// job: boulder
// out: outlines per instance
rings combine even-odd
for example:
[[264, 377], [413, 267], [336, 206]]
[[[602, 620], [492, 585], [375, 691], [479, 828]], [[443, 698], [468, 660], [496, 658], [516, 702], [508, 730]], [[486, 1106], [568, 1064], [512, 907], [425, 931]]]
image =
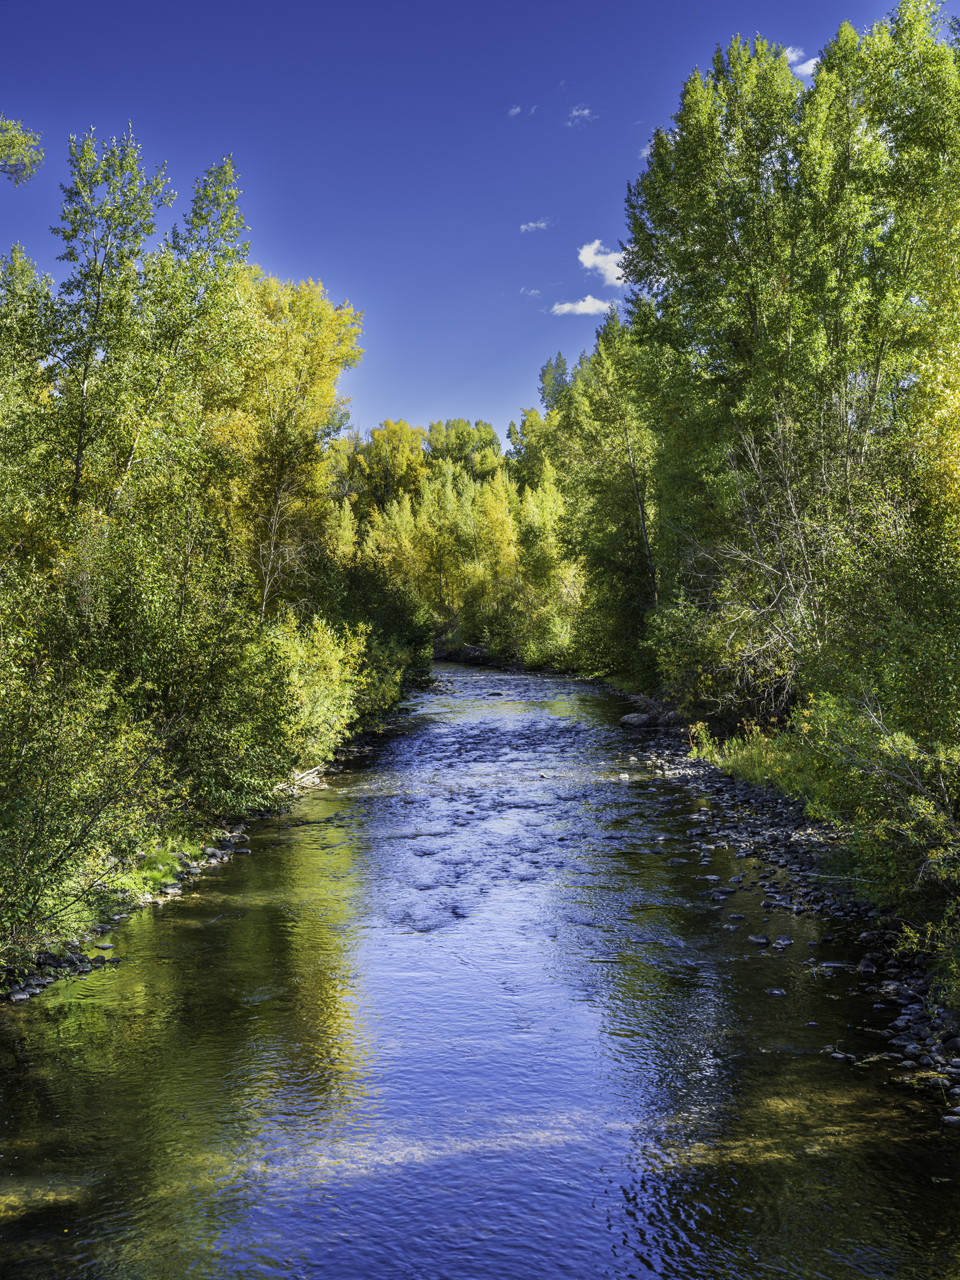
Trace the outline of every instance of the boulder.
[[652, 716], [646, 713], [631, 713], [621, 717], [620, 724], [629, 728], [643, 728], [648, 727], [654, 722]]

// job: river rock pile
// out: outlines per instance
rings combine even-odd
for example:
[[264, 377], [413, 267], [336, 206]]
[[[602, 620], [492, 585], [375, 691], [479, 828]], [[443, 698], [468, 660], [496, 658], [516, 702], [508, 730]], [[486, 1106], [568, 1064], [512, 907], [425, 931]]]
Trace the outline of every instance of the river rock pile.
[[[701, 827], [692, 837], [703, 851], [723, 847], [739, 858], [751, 857], [779, 869], [771, 874], [758, 874], [753, 884], [763, 892], [762, 909], [825, 917], [844, 939], [865, 949], [858, 962], [805, 960], [822, 975], [842, 970], [859, 979], [859, 994], [873, 999], [876, 1012], [898, 1004], [899, 1012], [881, 1036], [887, 1041], [884, 1052], [859, 1059], [863, 1062], [885, 1061], [894, 1065], [896, 1082], [925, 1090], [949, 1105], [960, 1100], [960, 1018], [945, 1006], [920, 957], [904, 958], [897, 950], [899, 922], [893, 915], [858, 895], [854, 886], [833, 872], [828, 857], [841, 837], [829, 824], [808, 819], [801, 804], [771, 790], [733, 779], [706, 761], [691, 757], [681, 734], [664, 725], [660, 716], [660, 729], [644, 733], [644, 746], [636, 748], [638, 759], [660, 777], [694, 788], [700, 797], [709, 798], [710, 808], [692, 819]], [[725, 887], [715, 876], [701, 878], [715, 882], [703, 894], [719, 905], [740, 889], [743, 876]], [[858, 1061], [856, 1056], [824, 1046], [832, 1058], [849, 1063]], [[960, 1107], [943, 1117], [945, 1124], [960, 1126]], [[769, 936], [757, 934], [748, 940], [759, 947], [771, 945]], [[627, 730], [641, 728], [633, 714], [620, 721]], [[791, 944], [787, 935], [775, 939], [773, 947]], [[832, 933], [821, 940], [834, 941]]]

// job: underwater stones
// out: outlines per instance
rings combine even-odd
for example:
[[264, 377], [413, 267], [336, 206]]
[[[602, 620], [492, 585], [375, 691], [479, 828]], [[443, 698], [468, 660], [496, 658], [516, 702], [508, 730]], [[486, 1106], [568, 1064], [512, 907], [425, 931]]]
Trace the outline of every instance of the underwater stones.
[[749, 935], [748, 941], [759, 946], [769, 946], [770, 940], [768, 936], [763, 934], [756, 935]]

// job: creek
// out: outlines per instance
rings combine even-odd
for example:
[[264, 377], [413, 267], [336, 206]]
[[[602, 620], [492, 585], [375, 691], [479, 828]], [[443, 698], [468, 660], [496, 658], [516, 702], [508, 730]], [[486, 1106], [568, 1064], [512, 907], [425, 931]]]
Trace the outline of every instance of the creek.
[[[262, 1277], [391, 1280], [551, 1280], [594, 1277], [730, 1280], [758, 1277], [894, 1280], [960, 1277], [960, 1146], [927, 1103], [890, 1084], [888, 1070], [833, 1061], [824, 1046], [869, 1056], [897, 1008], [873, 1008], [847, 969], [826, 978], [804, 965], [812, 941], [823, 960], [856, 960], [853, 936], [814, 918], [762, 909], [756, 861], [704, 843], [701, 816], [714, 802], [697, 787], [654, 775], [618, 723], [626, 700], [585, 681], [437, 664], [438, 685], [410, 700], [399, 731], [284, 815], [251, 827], [251, 853], [205, 873], [180, 899], [135, 914], [110, 936], [119, 965], [56, 984], [21, 1008], [0, 1008], [0, 1274], [26, 1280], [167, 1280]], [[704, 866], [723, 883], [746, 876], [721, 906], [704, 893]], [[759, 930], [793, 937], [780, 953], [747, 942]]]

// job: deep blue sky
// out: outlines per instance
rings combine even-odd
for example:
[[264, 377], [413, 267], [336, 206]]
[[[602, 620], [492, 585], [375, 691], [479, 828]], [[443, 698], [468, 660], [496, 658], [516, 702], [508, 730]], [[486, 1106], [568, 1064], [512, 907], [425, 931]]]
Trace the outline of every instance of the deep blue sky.
[[28, 188], [0, 184], [0, 248], [19, 240], [42, 267], [57, 276], [56, 245], [47, 228], [58, 212], [67, 136], [93, 125], [107, 137], [132, 123], [150, 165], [164, 160], [184, 204], [195, 176], [224, 153], [232, 151], [240, 172], [253, 259], [282, 278], [321, 278], [334, 301], [347, 299], [365, 312], [365, 357], [345, 381], [355, 424], [365, 431], [387, 416], [417, 423], [454, 416], [484, 417], [501, 431], [537, 398], [538, 368], [559, 349], [572, 361], [592, 342], [598, 316], [551, 313], [556, 303], [617, 298], [620, 291], [578, 262], [580, 247], [598, 240], [611, 251], [624, 233], [623, 199], [652, 130], [675, 110], [682, 80], [734, 34], [763, 36], [815, 55], [844, 18], [861, 28], [887, 12], [892, 1], [796, 4], [607, 2], [365, 3], [173, 3], [157, 6], [55, 0], [48, 4], [11, 6], [4, 17], [6, 55], [0, 111], [42, 131], [48, 163]]

